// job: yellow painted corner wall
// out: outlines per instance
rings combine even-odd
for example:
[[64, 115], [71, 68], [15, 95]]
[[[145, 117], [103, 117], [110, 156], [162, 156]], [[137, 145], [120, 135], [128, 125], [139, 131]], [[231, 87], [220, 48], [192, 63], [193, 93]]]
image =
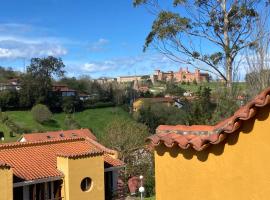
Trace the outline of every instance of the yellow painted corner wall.
[[[78, 200], [76, 199], [85, 200], [91, 199], [100, 200], [104, 200], [105, 191], [104, 186], [104, 160], [103, 156], [97, 156], [93, 157], [89, 157], [72, 159], [57, 157], [57, 163], [58, 169], [62, 171], [65, 175], [64, 180], [64, 186], [63, 191], [65, 195], [64, 196], [65, 200]], [[90, 177], [92, 180], [92, 186], [90, 191], [83, 192], [81, 189], [81, 182], [85, 177]]]
[[143, 101], [140, 99], [138, 100], [136, 100], [133, 104], [133, 109], [134, 111], [138, 111], [142, 106], [143, 105]]
[[171, 149], [163, 146], [156, 148], [155, 153], [156, 200], [179, 200], [183, 199], [194, 200], [270, 200], [270, 118], [269, 116], [270, 106], [259, 109], [256, 119], [245, 121], [241, 130], [228, 136], [226, 140], [217, 145], [212, 145], [206, 149], [200, 152], [191, 149], [183, 150], [176, 148]]
[[3, 200], [12, 200], [13, 198], [13, 174], [11, 169], [3, 167], [0, 167], [0, 199]]

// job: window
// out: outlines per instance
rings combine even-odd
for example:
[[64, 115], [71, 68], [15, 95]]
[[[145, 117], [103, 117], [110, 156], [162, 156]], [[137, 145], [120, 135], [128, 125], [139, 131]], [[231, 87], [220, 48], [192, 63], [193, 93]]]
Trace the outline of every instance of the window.
[[88, 178], [84, 178], [81, 182], [81, 187], [82, 191], [84, 191], [85, 192], [90, 190], [92, 186], [92, 182], [91, 178], [87, 177]]

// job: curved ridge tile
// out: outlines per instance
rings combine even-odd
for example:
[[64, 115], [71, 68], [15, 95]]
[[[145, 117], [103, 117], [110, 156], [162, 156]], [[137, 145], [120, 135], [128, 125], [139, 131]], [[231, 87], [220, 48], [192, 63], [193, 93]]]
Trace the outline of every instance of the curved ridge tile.
[[241, 127], [243, 121], [249, 120], [255, 116], [257, 112], [257, 107], [263, 107], [270, 104], [270, 87], [258, 94], [252, 101], [251, 101], [244, 106], [238, 109], [234, 114], [234, 115], [220, 122], [213, 126], [203, 125], [191, 125], [193, 126], [177, 125], [174, 126], [170, 125], [160, 125], [156, 130], [156, 134], [151, 136], [146, 139], [146, 141], [149, 141], [151, 146], [157, 146], [162, 143], [169, 148], [173, 147], [176, 144], [179, 148], [186, 149], [190, 147], [194, 148], [195, 150], [200, 151], [206, 148], [211, 144], [218, 144], [224, 140], [228, 134], [232, 134]]

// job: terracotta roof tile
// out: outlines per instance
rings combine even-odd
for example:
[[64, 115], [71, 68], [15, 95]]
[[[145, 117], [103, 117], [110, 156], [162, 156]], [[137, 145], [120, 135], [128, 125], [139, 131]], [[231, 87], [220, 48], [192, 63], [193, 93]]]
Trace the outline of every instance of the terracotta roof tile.
[[31, 180], [52, 177], [62, 176], [62, 174], [57, 168], [56, 164], [57, 156], [63, 156], [73, 158], [89, 156], [93, 156], [100, 155], [104, 153], [104, 160], [110, 164], [118, 166], [120, 163], [120, 161], [111, 157], [104, 150], [108, 148], [99, 148], [103, 145], [98, 146], [96, 141], [90, 138], [67, 138], [63, 139], [59, 139], [31, 142], [22, 142], [8, 143], [0, 145], [0, 162], [5, 164], [5, 166], [9, 165], [13, 170], [14, 175], [24, 180]]
[[69, 130], [53, 131], [42, 133], [29, 133], [23, 134], [20, 140], [24, 138], [25, 140], [29, 142], [34, 141], [41, 141], [53, 139], [73, 138], [77, 138], [81, 137], [86, 138], [90, 138], [94, 140], [98, 140], [97, 139], [92, 132], [88, 129], [77, 129], [75, 130]]
[[250, 102], [245, 105], [235, 112], [234, 115], [220, 122], [213, 126], [203, 125], [195, 125], [191, 126], [179, 125], [174, 126], [168, 125], [160, 125], [156, 130], [156, 134], [145, 139], [150, 143], [151, 146], [157, 146], [163, 144], [168, 147], [173, 147], [171, 146], [177, 145], [181, 148], [186, 149], [192, 147], [196, 150], [200, 151], [206, 148], [211, 144], [217, 144], [224, 140], [227, 134], [233, 133], [241, 127], [242, 122], [250, 119], [254, 117], [256, 113], [258, 107], [263, 107], [270, 104], [270, 87], [262, 92], [257, 96]]
[[122, 166], [126, 165], [125, 164], [125, 163], [118, 159], [113, 158], [107, 154], [104, 154], [104, 161], [109, 164], [115, 167]]
[[0, 167], [2, 167], [7, 168], [5, 167], [10, 168], [10, 166], [5, 163], [0, 161]]
[[143, 101], [147, 101], [155, 103], [170, 102], [175, 102], [173, 98], [169, 97], [155, 97], [151, 98], [151, 97], [149, 98], [139, 98], [135, 100], [137, 101], [141, 101], [139, 100]]

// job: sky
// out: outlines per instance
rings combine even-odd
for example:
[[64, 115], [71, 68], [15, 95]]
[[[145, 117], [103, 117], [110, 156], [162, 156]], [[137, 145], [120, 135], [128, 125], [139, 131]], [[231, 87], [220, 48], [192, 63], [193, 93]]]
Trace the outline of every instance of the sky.
[[155, 52], [149, 51], [145, 53], [142, 51], [145, 38], [150, 31], [154, 16], [148, 12], [144, 7], [134, 8], [131, 0], [31, 0], [10, 0], [1, 2], [0, 29], [0, 66], [8, 67], [12, 67], [17, 70], [23, 71], [32, 57], [45, 57], [50, 55], [62, 58], [66, 67], [67, 76], [75, 76], [88, 75], [94, 78], [97, 78], [102, 76], [113, 77], [124, 75], [140, 75], [153, 73], [153, 69], [172, 70], [177, 70], [180, 66], [167, 58]]

